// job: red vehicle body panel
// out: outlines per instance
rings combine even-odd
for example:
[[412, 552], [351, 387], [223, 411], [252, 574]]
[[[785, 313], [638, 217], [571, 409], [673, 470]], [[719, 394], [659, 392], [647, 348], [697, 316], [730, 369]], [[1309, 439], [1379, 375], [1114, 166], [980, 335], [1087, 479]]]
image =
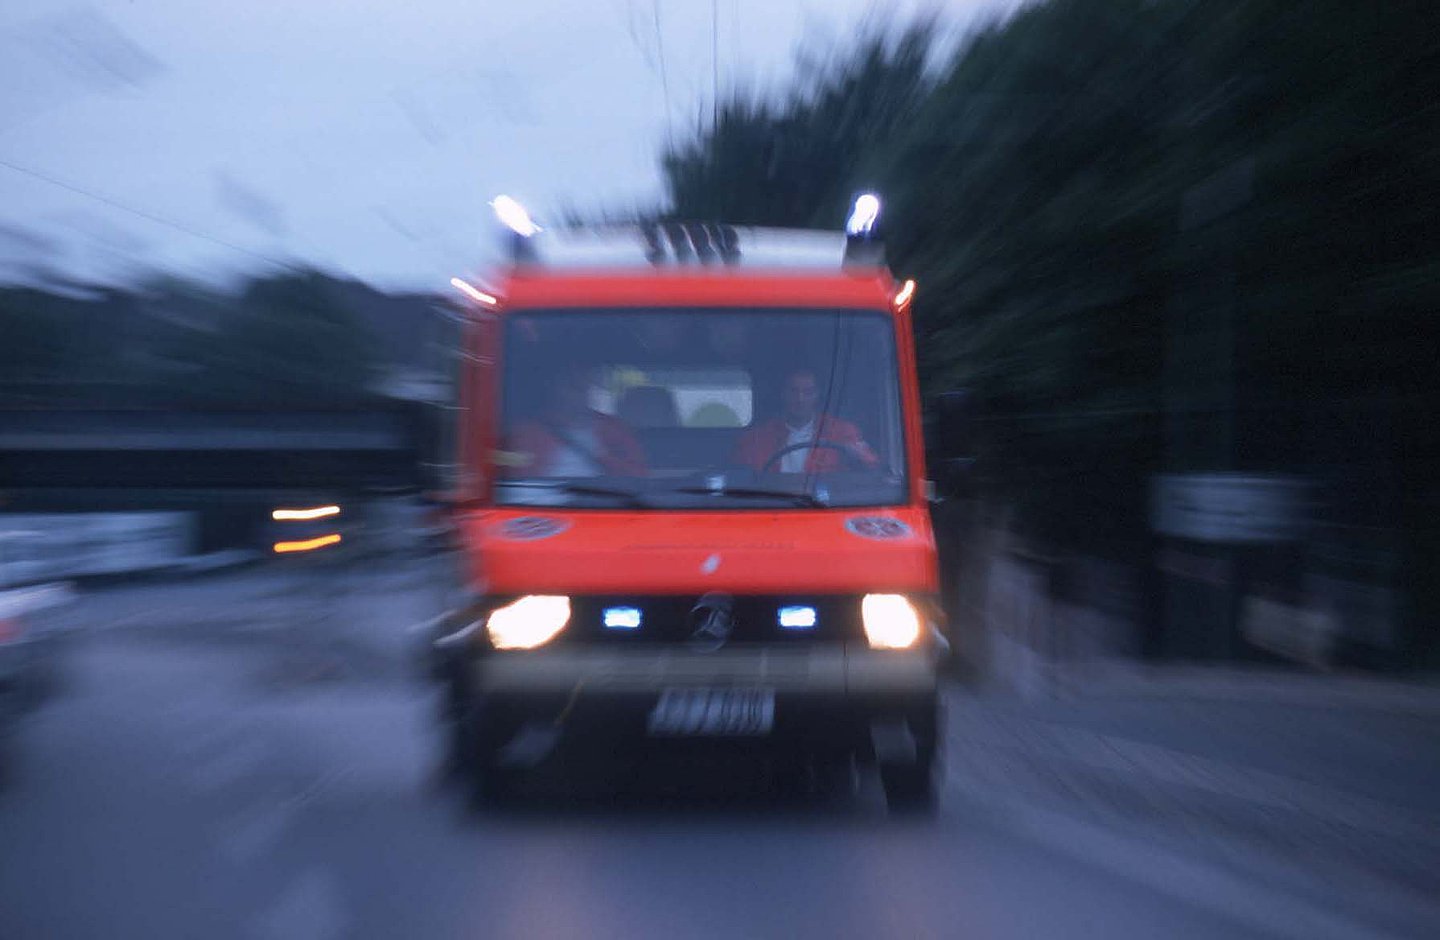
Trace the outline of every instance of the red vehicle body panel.
[[[461, 525], [466, 543], [485, 547], [471, 556], [472, 583], [491, 593], [675, 594], [716, 590], [735, 594], [848, 593], [863, 591], [934, 593], [936, 589], [932, 537], [925, 512], [908, 508], [878, 511], [861, 509], [697, 511], [562, 511], [506, 508], [470, 514]], [[846, 528], [847, 519], [877, 516], [904, 522], [911, 531], [908, 536], [879, 540], [862, 537]], [[542, 539], [507, 538], [505, 523], [521, 517], [554, 521], [563, 530]]]
[[[861, 593], [871, 591], [934, 593], [938, 584], [934, 545], [924, 495], [924, 462], [917, 377], [909, 305], [893, 303], [898, 287], [887, 271], [782, 274], [706, 268], [655, 271], [517, 272], [495, 290], [499, 304], [478, 309], [468, 337], [461, 393], [466, 422], [460, 436], [462, 472], [460, 499], [477, 508], [461, 513], [457, 526], [465, 543], [472, 587], [486, 593], [689, 593], [718, 590], [740, 593]], [[864, 309], [890, 313], [894, 324], [910, 480], [906, 505], [874, 508], [694, 511], [493, 507], [491, 496], [493, 473], [489, 457], [498, 447], [500, 320], [529, 309], [580, 308], [672, 309], [676, 306], [774, 309], [778, 307]], [[860, 516], [883, 516], [906, 523], [911, 534], [893, 539], [867, 539], [849, 531], [845, 520]], [[564, 530], [545, 539], [506, 539], [501, 526], [519, 516], [556, 520]]]
[[888, 310], [897, 287], [887, 273], [873, 269], [863, 274], [806, 274], [786, 275], [694, 268], [652, 273], [594, 271], [585, 273], [543, 274], [516, 273], [500, 286], [501, 310], [516, 310], [527, 307], [587, 306], [662, 307], [666, 306], [789, 307], [861, 307]]

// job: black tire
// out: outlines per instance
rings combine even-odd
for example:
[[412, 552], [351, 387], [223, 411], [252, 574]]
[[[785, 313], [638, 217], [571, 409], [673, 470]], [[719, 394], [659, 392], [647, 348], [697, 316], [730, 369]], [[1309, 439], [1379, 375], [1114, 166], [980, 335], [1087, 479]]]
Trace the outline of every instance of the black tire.
[[817, 796], [829, 800], [852, 797], [855, 787], [855, 755], [849, 751], [823, 752], [816, 757], [813, 766]]
[[470, 781], [469, 793], [471, 809], [477, 811], [493, 810], [503, 808], [513, 800], [516, 794], [516, 771], [506, 768], [498, 767], [493, 764], [474, 776]]
[[472, 704], [458, 719], [451, 739], [454, 750], [451, 755], [468, 798], [467, 803], [473, 811], [496, 808], [507, 802], [514, 796], [519, 771], [502, 765], [499, 758], [499, 752], [508, 736], [498, 733], [489, 721], [483, 707]]
[[808, 755], [800, 754], [791, 754], [778, 757], [772, 760], [769, 770], [770, 793], [783, 802], [797, 802], [812, 796], [814, 792], [813, 769]]
[[936, 810], [938, 785], [935, 762], [941, 723], [941, 709], [938, 699], [909, 715], [908, 723], [915, 742], [916, 751], [915, 760], [909, 763], [881, 764], [879, 770], [888, 808], [893, 813], [930, 815]]
[[891, 813], [911, 815], [931, 815], [937, 808], [937, 790], [932, 761], [927, 759], [910, 764], [882, 764], [879, 770], [888, 808]]
[[454, 674], [444, 676], [443, 694], [439, 701], [436, 713], [441, 748], [440, 781], [447, 784], [465, 779], [469, 770], [475, 738], [469, 712], [470, 708], [465, 691]]
[[0, 792], [7, 790], [13, 781], [18, 748], [18, 723], [16, 715], [10, 711], [10, 703], [7, 699], [8, 690], [0, 689]]

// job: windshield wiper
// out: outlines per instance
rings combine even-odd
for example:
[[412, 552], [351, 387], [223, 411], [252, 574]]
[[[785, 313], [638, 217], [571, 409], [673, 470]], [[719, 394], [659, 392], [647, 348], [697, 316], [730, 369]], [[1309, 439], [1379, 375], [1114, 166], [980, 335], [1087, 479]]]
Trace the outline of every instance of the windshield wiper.
[[497, 481], [497, 485], [537, 487], [570, 495], [607, 497], [617, 499], [627, 508], [650, 508], [650, 504], [637, 492], [622, 488], [574, 482], [511, 480]]
[[686, 487], [673, 490], [673, 492], [686, 495], [705, 495], [732, 496], [746, 498], [773, 498], [789, 500], [792, 504], [812, 508], [828, 508], [828, 503], [810, 492], [798, 492], [790, 490], [749, 487], [726, 487]]

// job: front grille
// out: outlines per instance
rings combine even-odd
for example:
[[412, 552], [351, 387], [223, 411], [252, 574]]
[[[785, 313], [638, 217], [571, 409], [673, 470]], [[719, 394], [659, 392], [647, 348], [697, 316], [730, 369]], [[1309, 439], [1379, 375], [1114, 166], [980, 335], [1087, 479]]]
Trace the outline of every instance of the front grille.
[[[838, 642], [863, 637], [860, 619], [860, 600], [857, 596], [814, 595], [764, 596], [734, 596], [732, 631], [725, 645], [752, 643], [781, 644], [812, 644], [816, 642]], [[616, 595], [612, 596], [576, 596], [571, 598], [571, 621], [556, 643], [654, 644], [683, 643], [691, 639], [695, 626], [691, 613], [700, 596], [650, 595]], [[810, 629], [789, 629], [779, 626], [779, 609], [791, 606], [810, 606], [816, 610], [816, 626]], [[641, 625], [634, 630], [606, 628], [603, 623], [603, 611], [617, 607], [635, 608], [641, 612]]]
[[788, 649], [771, 647], [749, 650], [739, 647], [708, 654], [697, 654], [683, 647], [652, 644], [646, 647], [651, 653], [621, 656], [595, 672], [586, 681], [591, 689], [603, 689], [610, 685], [652, 687], [738, 684], [793, 688], [807, 685], [815, 675], [825, 676], [834, 672], [832, 661], [815, 664], [810, 647], [794, 646]]

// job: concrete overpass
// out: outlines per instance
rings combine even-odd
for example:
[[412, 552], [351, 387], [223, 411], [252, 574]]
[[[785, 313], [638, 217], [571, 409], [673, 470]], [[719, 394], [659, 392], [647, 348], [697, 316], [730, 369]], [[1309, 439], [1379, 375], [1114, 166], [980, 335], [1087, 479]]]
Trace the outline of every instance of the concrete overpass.
[[425, 484], [426, 467], [434, 464], [438, 409], [411, 402], [380, 401], [360, 409], [284, 412], [272, 411], [44, 410], [0, 412], [0, 488], [8, 502], [41, 497], [40, 491], [133, 491], [268, 489], [294, 490], [331, 489], [348, 491], [417, 489]]
[[413, 494], [441, 484], [438, 461], [442, 408], [426, 403], [379, 399], [363, 407], [310, 411], [210, 410], [0, 410], [0, 526], [27, 513], [118, 513], [166, 510], [184, 513], [192, 551], [205, 552], [267, 545], [270, 507], [310, 501], [339, 502], [358, 508], [378, 496]]

